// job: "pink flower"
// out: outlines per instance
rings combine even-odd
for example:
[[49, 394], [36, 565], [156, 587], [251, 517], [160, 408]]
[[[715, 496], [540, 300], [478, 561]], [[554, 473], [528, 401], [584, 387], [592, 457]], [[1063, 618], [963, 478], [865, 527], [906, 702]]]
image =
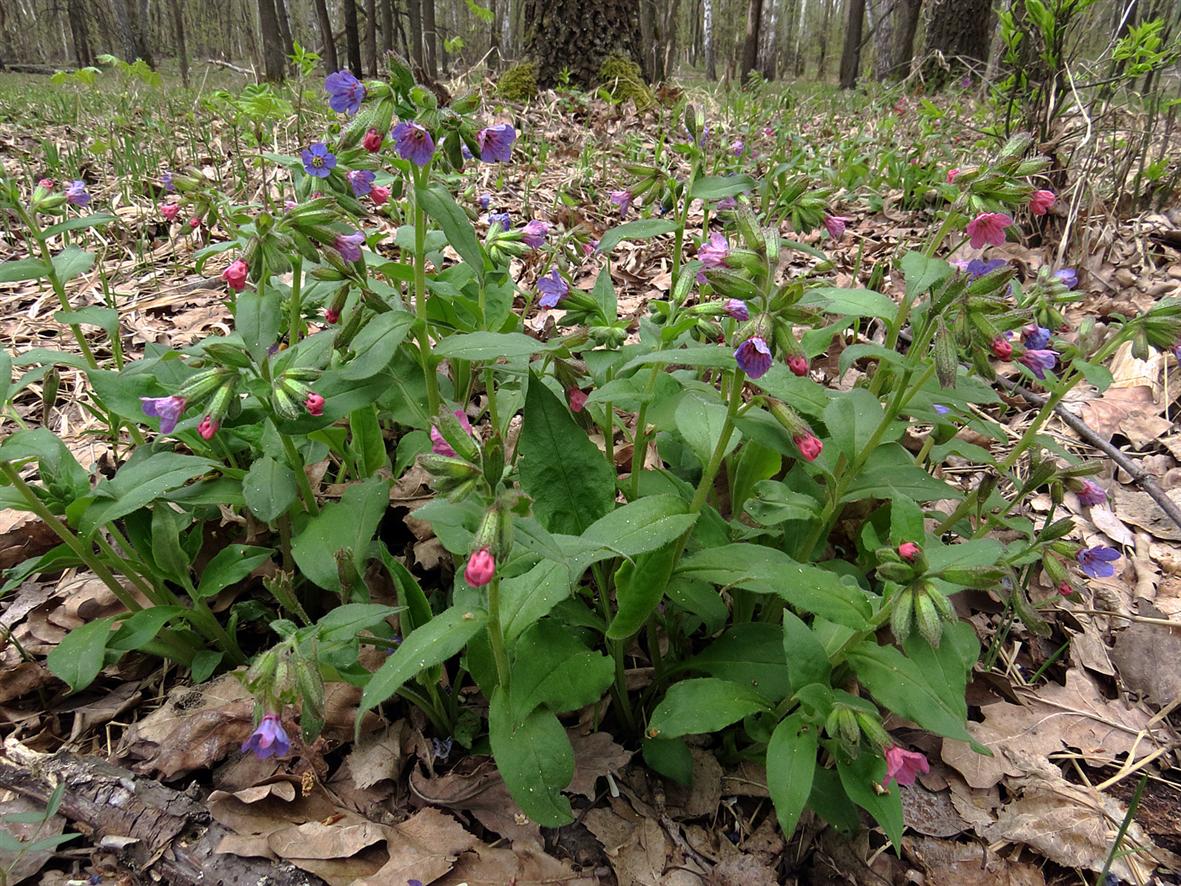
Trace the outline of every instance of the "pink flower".
[[892, 780], [897, 782], [900, 786], [908, 786], [913, 785], [918, 773], [929, 773], [929, 764], [924, 754], [904, 750], [894, 745], [885, 750], [887, 772], [882, 786], [887, 786]]
[[572, 387], [566, 391], [567, 400], [570, 408], [573, 413], [582, 413], [589, 395], [580, 389]]
[[[432, 426], [430, 432], [430, 438], [432, 442], [432, 452], [437, 455], [449, 457], [455, 457], [456, 453], [440, 432], [437, 427]], [[472, 427], [468, 418], [463, 410], [455, 410], [454, 415], [468, 434], [472, 434]]]
[[386, 203], [390, 195], [390, 189], [382, 186], [374, 185], [369, 192], [369, 196], [375, 206], [381, 206]]
[[961, 170], [958, 168], [954, 168], [948, 171], [946, 179], [949, 184], [954, 183], [956, 177], [960, 174]]
[[739, 299], [731, 298], [726, 301], [723, 308], [725, 314], [733, 319], [744, 322], [750, 319], [749, 310], [745, 302]]
[[991, 344], [991, 352], [996, 358], [1007, 361], [1011, 358], [1013, 349], [1011, 343], [1001, 337], [997, 337]]
[[194, 230], [201, 226], [201, 220], [198, 216], [194, 216], [189, 220], [189, 224], [190, 228]]
[[804, 432], [793, 437], [793, 441], [800, 451], [802, 457], [809, 462], [813, 461], [821, 454], [823, 447], [822, 443], [815, 435], [810, 432]]
[[206, 414], [198, 425], [197, 429], [200, 436], [207, 441], [211, 439], [216, 433], [219, 428], [219, 422]]
[[465, 581], [471, 586], [477, 588], [488, 584], [492, 579], [495, 573], [496, 565], [495, 560], [491, 552], [486, 546], [471, 553], [464, 571]]
[[833, 216], [826, 214], [823, 223], [829, 235], [833, 240], [837, 240], [841, 238], [845, 232], [847, 223], [850, 219], [845, 217]]
[[179, 204], [173, 203], [161, 203], [158, 210], [166, 221], [171, 222], [175, 220], [181, 208]]
[[904, 542], [898, 546], [897, 552], [902, 559], [912, 563], [921, 553], [921, 547], [913, 542]]
[[362, 140], [363, 147], [370, 153], [375, 153], [380, 149], [384, 139], [382, 134], [376, 129], [371, 128], [366, 133]]
[[1053, 191], [1045, 190], [1037, 190], [1030, 196], [1029, 207], [1034, 216], [1044, 216], [1048, 211], [1055, 204], [1056, 196]]
[[238, 259], [223, 271], [222, 277], [229, 287], [237, 292], [241, 292], [245, 287], [249, 271], [247, 263], [243, 259]]
[[55, 180], [51, 178], [41, 178], [37, 185], [45, 190], [50, 191], [54, 189], [56, 185]]
[[330, 307], [325, 309], [324, 316], [325, 321], [330, 325], [336, 324], [339, 319], [339, 312]]
[[1082, 479], [1081, 486], [1077, 493], [1077, 497], [1082, 504], [1089, 506], [1096, 506], [1104, 504], [1107, 499], [1107, 495], [1104, 489], [1090, 479]]
[[544, 242], [549, 230], [549, 225], [543, 221], [535, 219], [528, 222], [521, 230], [521, 239], [523, 243], [531, 249], [538, 249]]
[[305, 408], [310, 415], [318, 417], [322, 415], [325, 404], [325, 398], [320, 394], [313, 392], [309, 392], [305, 401]]
[[797, 354], [788, 358], [787, 363], [788, 367], [793, 374], [800, 377], [807, 376], [809, 369], [809, 364], [807, 359], [802, 355]]
[[971, 248], [978, 249], [987, 244], [1002, 246], [1005, 241], [1005, 229], [1014, 223], [1012, 217], [1003, 213], [980, 213], [975, 219], [968, 223], [966, 231], [970, 238]]

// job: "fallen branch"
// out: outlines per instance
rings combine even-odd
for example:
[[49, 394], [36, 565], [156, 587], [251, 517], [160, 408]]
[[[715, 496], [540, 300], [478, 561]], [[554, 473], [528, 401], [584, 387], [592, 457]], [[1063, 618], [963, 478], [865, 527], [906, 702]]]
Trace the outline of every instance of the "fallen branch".
[[[1181, 510], [1153, 478], [1117, 447], [1105, 440], [1083, 421], [1058, 404], [1053, 411], [1074, 431], [1088, 443], [1108, 456], [1138, 484], [1158, 505], [1161, 510], [1181, 529]], [[999, 377], [996, 381], [1006, 389], [1019, 395], [1031, 404], [1040, 407], [1046, 405], [1046, 398], [1018, 384]]]
[[66, 753], [40, 754], [9, 736], [0, 755], [0, 787], [44, 805], [59, 783], [67, 785], [57, 814], [79, 824], [79, 829], [97, 845], [116, 850], [124, 863], [138, 874], [151, 870], [153, 879], [177, 886], [256, 886], [262, 882], [276, 886], [312, 886], [323, 881], [286, 863], [216, 853], [217, 846], [229, 831], [210, 819], [208, 810], [189, 796], [99, 759]]
[[226, 61], [215, 59], [206, 59], [205, 64], [223, 67], [238, 73], [252, 78], [256, 78], [256, 71], [252, 68], [244, 68]]

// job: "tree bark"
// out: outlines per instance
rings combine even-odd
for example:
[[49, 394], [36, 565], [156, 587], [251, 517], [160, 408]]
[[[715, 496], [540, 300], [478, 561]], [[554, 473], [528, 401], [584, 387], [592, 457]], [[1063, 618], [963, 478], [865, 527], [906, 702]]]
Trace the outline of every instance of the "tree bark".
[[365, 30], [365, 57], [366, 69], [371, 76], [377, 76], [377, 17], [376, 0], [365, 0], [366, 25]]
[[339, 64], [335, 41], [325, 0], [313, 0], [323, 46], [320, 54], [329, 72], [336, 72], [339, 68]]
[[819, 53], [817, 71], [817, 80], [825, 81], [827, 74], [827, 67], [828, 49], [831, 25], [831, 16], [836, 0], [825, 0], [819, 44]]
[[382, 43], [382, 51], [387, 53], [393, 51], [394, 47], [394, 17], [393, 0], [381, 0], [381, 21]]
[[987, 64], [988, 58], [992, 0], [936, 0], [930, 7], [924, 54], [929, 55], [937, 51], [941, 57], [927, 59], [926, 77], [936, 85]]
[[283, 53], [286, 59], [294, 50], [293, 34], [287, 6], [287, 0], [274, 0], [275, 9]]
[[845, 35], [840, 71], [840, 85], [842, 89], [851, 89], [855, 87], [859, 73], [863, 23], [865, 12], [865, 0], [846, 0], [846, 11], [847, 15]]
[[188, 88], [189, 84], [189, 67], [187, 46], [184, 27], [184, 19], [183, 0], [170, 0], [174, 38], [176, 43], [178, 60], [183, 87]]
[[740, 73], [740, 80], [744, 82], [751, 71], [756, 67], [758, 59], [758, 50], [761, 33], [761, 24], [763, 0], [748, 0], [745, 38], [743, 46]]
[[584, 87], [590, 87], [597, 83], [599, 70], [605, 58], [615, 53], [639, 62], [641, 58], [638, 6], [633, 0], [524, 0], [524, 54], [537, 61], [539, 86], [548, 87], [555, 85], [558, 73], [565, 68], [570, 71], [572, 82]]
[[503, 7], [494, 0], [489, 0], [488, 7], [492, 14], [492, 20], [490, 24], [489, 53], [486, 61], [493, 70], [498, 69], [501, 54], [500, 47], [501, 10]]
[[136, 10], [127, 0], [112, 0], [112, 7], [117, 35], [127, 62], [133, 62], [137, 59], [143, 59], [149, 66], [154, 67], [154, 61], [141, 23]]
[[343, 4], [346, 44], [346, 50], [349, 68], [354, 75], [359, 78], [363, 76], [363, 72], [361, 59], [356, 0], [343, 0]]
[[421, 0], [408, 0], [408, 10], [410, 26], [411, 55], [419, 70], [425, 70], [422, 12]]
[[89, 28], [85, 6], [82, 0], [69, 0], [67, 10], [73, 41], [75, 58], [79, 67], [94, 66], [94, 56], [89, 37]]
[[712, 0], [703, 0], [702, 11], [702, 29], [703, 51], [705, 59], [706, 75], [712, 82], [717, 79], [716, 61], [714, 49], [713, 30]]
[[874, 62], [874, 77], [880, 81], [900, 80], [907, 75], [913, 54], [914, 39], [917, 28], [921, 0], [870, 0], [873, 11], [874, 29], [873, 38], [875, 51]]
[[274, 3], [276, 0], [258, 0], [258, 9], [261, 37], [262, 60], [265, 79], [272, 82], [281, 82], [285, 76], [285, 58], [283, 53]]
[[437, 32], [434, 0], [421, 0], [423, 43], [423, 58], [425, 70], [432, 80], [438, 79], [438, 53]]
[[897, 25], [896, 31], [895, 52], [896, 66], [892, 74], [895, 79], [903, 79], [909, 75], [914, 60], [914, 46], [921, 12], [922, 0], [899, 0], [900, 20]]

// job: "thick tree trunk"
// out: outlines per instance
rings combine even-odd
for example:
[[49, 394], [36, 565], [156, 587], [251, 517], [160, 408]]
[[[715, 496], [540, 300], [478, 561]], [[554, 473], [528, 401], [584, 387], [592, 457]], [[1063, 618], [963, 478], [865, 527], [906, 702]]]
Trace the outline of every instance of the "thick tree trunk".
[[892, 73], [893, 79], [903, 79], [909, 75], [914, 56], [914, 45], [920, 18], [922, 0], [898, 0], [900, 19], [896, 26], [895, 55], [896, 65]]
[[425, 70], [433, 81], [439, 78], [439, 43], [436, 18], [435, 0], [421, 0], [424, 59]]
[[293, 34], [286, 0], [274, 0], [275, 9], [282, 49], [285, 59], [293, 52], [294, 48]]
[[749, 73], [756, 67], [758, 58], [758, 50], [761, 33], [761, 24], [763, 0], [748, 0], [747, 11], [746, 29], [741, 61], [740, 80], [744, 82]]
[[942, 58], [928, 59], [926, 71], [928, 79], [938, 84], [965, 72], [983, 68], [988, 59], [992, 0], [936, 0], [930, 6], [924, 54], [939, 53]]
[[137, 59], [142, 59], [150, 66], [154, 67], [154, 62], [143, 27], [144, 23], [140, 21], [135, 8], [128, 0], [112, 0], [112, 8], [117, 36], [124, 53], [126, 61], [133, 62]]
[[840, 69], [840, 86], [844, 89], [851, 89], [855, 87], [859, 73], [863, 23], [865, 12], [865, 0], [846, 0], [846, 10], [847, 14], [845, 36]]
[[661, 80], [667, 79], [671, 75], [676, 55], [676, 41], [681, 0], [667, 0], [665, 11], [661, 28], [661, 47], [663, 56], [660, 60]]
[[425, 70], [422, 12], [421, 0], [408, 0], [408, 8], [410, 27], [411, 55], [419, 70]]
[[599, 69], [607, 55], [618, 54], [637, 61], [641, 58], [638, 8], [634, 0], [524, 0], [524, 54], [537, 61], [539, 84], [545, 87], [554, 86], [560, 71], [565, 68], [570, 70], [572, 82], [588, 88], [598, 82]]
[[381, 16], [382, 48], [383, 52], [391, 52], [394, 48], [394, 17], [393, 0], [381, 0]]
[[639, 0], [639, 16], [641, 43], [642, 50], [639, 62], [642, 71], [646, 79], [653, 82], [657, 77], [654, 62], [655, 48], [658, 41], [655, 32], [655, 12], [653, 6], [653, 0]]
[[817, 80], [825, 81], [827, 74], [827, 67], [828, 49], [831, 26], [831, 16], [836, 0], [825, 0], [819, 46], [819, 53], [817, 71]]
[[89, 31], [86, 8], [83, 0], [69, 0], [67, 10], [73, 40], [75, 60], [80, 68], [94, 65], [94, 54], [90, 44]]
[[500, 55], [500, 30], [502, 26], [501, 15], [503, 4], [499, 4], [494, 0], [489, 0], [488, 7], [492, 14], [492, 20], [490, 24], [489, 47], [489, 54], [487, 58], [487, 62], [491, 68], [495, 69], [499, 67]]
[[336, 46], [331, 23], [325, 0], [313, 0], [321, 36], [322, 48], [320, 54], [329, 73], [339, 70], [339, 64]]
[[914, 39], [917, 28], [921, 0], [870, 0], [873, 12], [871, 19], [874, 24], [873, 38], [875, 51], [874, 64], [874, 77], [880, 81], [899, 80], [907, 75], [913, 54]]
[[366, 25], [365, 30], [365, 59], [366, 69], [371, 76], [377, 76], [377, 19], [376, 0], [365, 0]]
[[274, 4], [275, 0], [258, 0], [258, 9], [261, 38], [262, 60], [265, 79], [272, 82], [281, 82], [285, 75], [285, 62]]
[[710, 81], [717, 80], [716, 62], [713, 37], [713, 19], [712, 0], [703, 0], [702, 15], [702, 29], [703, 51], [705, 59], [706, 75]]
[[363, 74], [360, 49], [356, 0], [343, 0], [346, 46], [346, 50], [349, 68], [356, 77], [360, 78]]
[[170, 0], [174, 38], [176, 43], [178, 60], [183, 87], [188, 88], [189, 84], [189, 72], [188, 53], [184, 27], [184, 13], [182, 5], [183, 0]]

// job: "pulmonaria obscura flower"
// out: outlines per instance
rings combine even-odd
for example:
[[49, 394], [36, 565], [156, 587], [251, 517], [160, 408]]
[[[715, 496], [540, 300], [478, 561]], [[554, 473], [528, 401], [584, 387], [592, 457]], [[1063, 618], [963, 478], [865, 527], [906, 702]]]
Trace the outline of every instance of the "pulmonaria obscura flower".
[[357, 230], [349, 234], [338, 234], [334, 244], [337, 251], [345, 261], [354, 262], [361, 260], [361, 247], [365, 242], [365, 235]]
[[795, 354], [788, 358], [787, 363], [789, 370], [795, 375], [799, 377], [803, 377], [807, 375], [809, 371], [809, 363], [806, 357], [800, 354]]
[[237, 259], [223, 271], [222, 277], [229, 287], [236, 292], [241, 292], [245, 287], [247, 281], [249, 270], [247, 263], [241, 259]]
[[198, 425], [197, 429], [200, 436], [207, 441], [213, 438], [220, 426], [218, 421], [209, 415], [205, 415]]
[[321, 142], [317, 142], [302, 150], [301, 157], [305, 171], [308, 175], [318, 178], [325, 178], [329, 176], [337, 161], [335, 155], [331, 153], [325, 144]]
[[1088, 506], [1095, 506], [1104, 504], [1107, 499], [1107, 495], [1104, 489], [1092, 480], [1088, 479], [1083, 479], [1076, 494], [1081, 503]]
[[151, 417], [156, 417], [160, 419], [160, 432], [166, 434], [171, 433], [175, 428], [186, 406], [186, 401], [183, 397], [175, 396], [156, 398], [141, 397], [141, 407], [145, 415]]
[[807, 461], [812, 462], [820, 455], [823, 449], [823, 444], [815, 435], [810, 432], [804, 432], [793, 437], [793, 441], [797, 447], [802, 457]]
[[471, 586], [475, 588], [487, 585], [494, 576], [496, 567], [495, 560], [491, 552], [486, 546], [471, 553], [464, 571], [465, 581]]
[[366, 90], [363, 84], [350, 72], [345, 69], [331, 74], [325, 80], [324, 87], [329, 97], [329, 105], [331, 109], [339, 113], [346, 113], [351, 116], [357, 113], [366, 94]]
[[166, 202], [159, 205], [159, 209], [163, 218], [169, 222], [173, 222], [176, 218], [181, 208], [179, 204]]
[[745, 147], [743, 140], [737, 139], [732, 142], [730, 147], [732, 152], [735, 157], [739, 157], [744, 153]]
[[966, 226], [966, 232], [970, 238], [971, 248], [978, 249], [987, 244], [1002, 246], [1005, 241], [1005, 229], [1014, 223], [1012, 217], [1003, 213], [997, 213], [985, 212], [978, 215]]
[[569, 286], [561, 276], [557, 268], [553, 267], [548, 274], [538, 279], [537, 287], [541, 295], [538, 304], [544, 308], [555, 308], [569, 292]]
[[610, 193], [609, 200], [619, 208], [619, 214], [621, 217], [625, 216], [630, 206], [633, 199], [632, 193], [628, 190], [615, 190]]
[[166, 171], [162, 174], [161, 183], [166, 192], [170, 193], [175, 191], [175, 186], [173, 178], [173, 173], [170, 171]]
[[757, 379], [763, 376], [770, 368], [772, 364], [772, 356], [771, 351], [765, 340], [758, 336], [753, 336], [740, 344], [733, 354], [738, 365], [749, 378]]
[[1040, 326], [1036, 324], [1030, 324], [1023, 328], [1022, 333], [1022, 339], [1023, 343], [1027, 349], [1044, 349], [1050, 344], [1051, 333], [1049, 329]]
[[1040, 380], [1044, 380], [1046, 371], [1054, 368], [1057, 364], [1057, 355], [1053, 350], [1039, 349], [1026, 349], [1017, 360], [1024, 365]]
[[[723, 234], [714, 231], [707, 240], [697, 249], [697, 259], [702, 262], [703, 270], [720, 268], [724, 266], [730, 252], [730, 248], [727, 240]], [[699, 274], [698, 282], [704, 282], [704, 276]]]
[[892, 745], [885, 752], [887, 771], [882, 786], [888, 786], [891, 781], [895, 781], [901, 786], [908, 786], [913, 785], [919, 773], [925, 774], [929, 772], [929, 763], [924, 754], [909, 751]]
[[1076, 556], [1077, 561], [1082, 572], [1092, 578], [1100, 578], [1111, 577], [1116, 573], [1113, 563], [1121, 557], [1120, 552], [1105, 546], [1094, 546], [1081, 549]]
[[352, 189], [354, 196], [360, 198], [369, 195], [372, 190], [375, 177], [375, 172], [368, 170], [354, 170], [347, 173], [347, 178]]
[[1044, 216], [1055, 203], [1056, 199], [1054, 192], [1047, 190], [1037, 190], [1031, 196], [1029, 202], [1030, 211], [1036, 216]]
[[322, 395], [314, 392], [309, 392], [304, 404], [307, 411], [311, 416], [318, 417], [322, 415], [326, 401]]
[[482, 210], [487, 211], [490, 206], [492, 195], [488, 193], [483, 193], [478, 198], [478, 204]]
[[749, 320], [750, 314], [746, 303], [739, 299], [735, 298], [731, 298], [726, 301], [723, 309], [726, 315], [741, 322]]
[[338, 322], [340, 315], [338, 311], [330, 307], [327, 307], [324, 312], [324, 318], [326, 323], [330, 325], [336, 324]]
[[428, 130], [416, 123], [408, 121], [402, 121], [395, 126], [391, 133], [395, 143], [395, 148], [400, 156], [420, 167], [426, 166], [433, 157], [435, 150], [435, 144]]
[[1072, 268], [1063, 268], [1054, 272], [1053, 276], [1068, 289], [1074, 289], [1078, 284], [1078, 278], [1077, 271]]
[[1008, 262], [1003, 259], [994, 259], [986, 260], [977, 258], [969, 261], [963, 266], [964, 271], [968, 274], [969, 278], [974, 280], [1007, 266]]
[[991, 351], [994, 357], [1003, 360], [1008, 360], [1011, 358], [1013, 349], [1011, 343], [1001, 337], [996, 337], [991, 344]]
[[269, 713], [263, 717], [258, 726], [248, 739], [241, 746], [242, 753], [251, 752], [261, 759], [265, 759], [276, 756], [285, 756], [290, 750], [290, 739], [283, 727], [279, 715], [275, 713]]
[[949, 170], [946, 177], [946, 181], [950, 184], [954, 183], [956, 177], [960, 174], [961, 170], [958, 168], [954, 168]]
[[544, 242], [549, 230], [549, 225], [543, 221], [535, 219], [526, 224], [521, 232], [521, 239], [523, 243], [532, 249], [538, 249]]
[[897, 551], [898, 555], [904, 560], [908, 562], [912, 562], [918, 557], [921, 552], [920, 546], [913, 542], [904, 542], [898, 546]]
[[566, 391], [567, 401], [571, 411], [576, 414], [582, 412], [588, 399], [589, 395], [585, 392], [575, 387], [571, 387]]
[[501, 231], [506, 232], [511, 228], [511, 218], [508, 212], [501, 212], [488, 215], [488, 221], [490, 230], [494, 226], [498, 226]]
[[362, 146], [370, 153], [375, 153], [379, 151], [384, 140], [383, 135], [376, 129], [370, 128], [362, 139]]
[[72, 180], [65, 190], [65, 195], [68, 202], [73, 205], [80, 208], [85, 207], [91, 202], [91, 196], [86, 190], [86, 185], [84, 181], [80, 180]]
[[388, 201], [390, 194], [390, 189], [382, 186], [374, 185], [369, 192], [369, 196], [375, 206], [382, 206]]
[[835, 216], [826, 214], [823, 221], [823, 224], [830, 237], [834, 240], [839, 240], [845, 232], [847, 223], [850, 219], [845, 217]]
[[478, 131], [476, 135], [476, 140], [480, 150], [480, 159], [484, 162], [500, 162], [505, 163], [510, 162], [512, 147], [518, 135], [515, 130], [510, 124], [498, 124]]
[[[456, 457], [456, 452], [448, 443], [436, 426], [431, 426], [430, 435], [433, 454], [448, 457]], [[472, 426], [464, 410], [455, 410], [453, 414], [468, 434], [472, 434]]]

